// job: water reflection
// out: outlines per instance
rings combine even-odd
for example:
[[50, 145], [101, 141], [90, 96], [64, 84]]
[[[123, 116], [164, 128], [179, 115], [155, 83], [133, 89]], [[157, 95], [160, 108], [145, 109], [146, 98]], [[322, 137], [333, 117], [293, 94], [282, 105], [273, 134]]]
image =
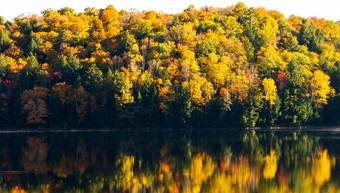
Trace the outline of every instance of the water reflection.
[[173, 132], [141, 132], [135, 133], [123, 132], [101, 133], [82, 133], [10, 134], [0, 136], [1, 160], [2, 169], [0, 183], [0, 192], [82, 192], [86, 193], [125, 192], [167, 192], [172, 193], [181, 192], [186, 193], [211, 192], [215, 193], [224, 192], [339, 192], [340, 186], [338, 141], [320, 140], [314, 133], [270, 132], [260, 132], [204, 131], [202, 132], [182, 132], [174, 134]]

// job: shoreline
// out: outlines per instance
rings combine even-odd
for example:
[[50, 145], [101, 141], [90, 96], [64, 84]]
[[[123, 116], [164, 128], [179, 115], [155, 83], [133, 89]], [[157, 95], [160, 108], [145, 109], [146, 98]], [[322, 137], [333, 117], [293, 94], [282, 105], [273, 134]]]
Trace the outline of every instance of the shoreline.
[[110, 128], [94, 129], [83, 129], [79, 128], [67, 129], [0, 129], [0, 134], [11, 133], [65, 133], [86, 132], [132, 132], [130, 133], [137, 132], [189, 132], [214, 131], [238, 131], [238, 132], [254, 130], [257, 131], [294, 131], [317, 132], [340, 132], [340, 126], [328, 126], [330, 127], [323, 126], [319, 127], [303, 126], [297, 127], [260, 127], [230, 128], [181, 128], [177, 129], [167, 128], [155, 128], [133, 129], [129, 128], [125, 129], [114, 129]]

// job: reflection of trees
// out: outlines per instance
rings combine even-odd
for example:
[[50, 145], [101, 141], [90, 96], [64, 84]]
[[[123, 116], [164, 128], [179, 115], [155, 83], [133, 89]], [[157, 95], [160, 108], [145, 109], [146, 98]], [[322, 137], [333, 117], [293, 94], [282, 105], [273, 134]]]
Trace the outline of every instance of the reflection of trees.
[[264, 154], [263, 151], [264, 151], [262, 146], [260, 143], [259, 138], [254, 130], [251, 130], [253, 131], [244, 134], [243, 139], [244, 149], [249, 157], [250, 158], [254, 160], [255, 160], [255, 162], [259, 163], [262, 161], [263, 155]]
[[59, 165], [53, 169], [53, 173], [57, 175], [58, 177], [62, 177], [65, 178], [70, 175], [75, 171], [76, 161], [73, 157], [69, 156], [67, 156], [63, 154], [61, 159]]
[[46, 159], [48, 151], [48, 145], [45, 141], [46, 137], [39, 138], [37, 137], [27, 137], [27, 140], [26, 140], [28, 147], [23, 147], [22, 150], [22, 165], [25, 170], [31, 170], [35, 172], [36, 174], [45, 173], [49, 170], [49, 166], [46, 161]]
[[305, 134], [293, 133], [293, 136], [291, 140], [287, 139], [284, 142], [284, 154], [285, 160], [284, 160], [288, 166], [294, 165], [292, 166], [297, 166], [302, 164], [306, 164], [307, 159], [305, 158], [310, 158], [313, 154], [313, 153], [317, 151], [318, 145], [318, 138], [314, 137], [311, 137]]
[[331, 163], [328, 154], [327, 150], [323, 150], [325, 151], [319, 151], [317, 154], [317, 158], [314, 160], [312, 170], [313, 168], [314, 179], [315, 183], [317, 186], [321, 186], [326, 182], [330, 180], [331, 174]]
[[[290, 134], [283, 136], [272, 133], [250, 131], [241, 136], [242, 140], [234, 143], [216, 143], [210, 144], [204, 141], [195, 141], [194, 136], [174, 144], [166, 144], [159, 139], [149, 143], [140, 143], [131, 139], [134, 145], [112, 151], [112, 147], [106, 147], [106, 142], [101, 146], [92, 142], [88, 144], [81, 137], [78, 143], [73, 137], [74, 142], [70, 143], [68, 151], [64, 151], [48, 159], [50, 163], [46, 162], [48, 147], [55, 147], [55, 144], [46, 145], [46, 138], [31, 137], [27, 138], [27, 147], [22, 148], [22, 163], [24, 168], [38, 173], [47, 172], [49, 165], [54, 166], [52, 175], [53, 182], [39, 178], [34, 178], [42, 184], [36, 184], [26, 180], [17, 181], [28, 185], [17, 186], [27, 192], [41, 191], [58, 192], [82, 192], [86, 193], [121, 192], [163, 192], [167, 193], [186, 192], [190, 193], [199, 192], [288, 192], [325, 192], [339, 189], [339, 179], [331, 179], [332, 169], [338, 161], [332, 164], [327, 149], [319, 147], [318, 139], [302, 133]], [[7, 182], [0, 182], [0, 193], [13, 190], [14, 184], [3, 188]], [[119, 141], [111, 146], [117, 148], [117, 144], [123, 144]], [[107, 155], [97, 160], [98, 154]], [[87, 152], [92, 152], [90, 156]]]
[[133, 156], [129, 156], [122, 154], [120, 154], [117, 158], [116, 163], [115, 163], [118, 170], [115, 176], [117, 183], [116, 185], [120, 188], [122, 188], [124, 192], [125, 191], [130, 188], [130, 187], [133, 182], [132, 180], [134, 176], [133, 166], [134, 166], [135, 157]]
[[217, 174], [208, 181], [207, 186], [207, 192], [210, 193], [223, 193], [232, 192], [232, 177], [229, 175], [227, 175], [223, 172]]
[[207, 155], [204, 153], [200, 153], [193, 157], [190, 169], [191, 188], [191, 192], [196, 193], [201, 192], [202, 183], [206, 181], [214, 172], [215, 170], [216, 164], [209, 155]]
[[263, 175], [264, 179], [271, 179], [275, 178], [276, 173], [277, 169], [277, 159], [276, 155], [275, 150], [271, 150], [271, 151], [270, 155], [266, 155], [264, 161], [265, 159], [265, 165], [263, 171]]
[[76, 167], [78, 171], [79, 171], [82, 175], [85, 171], [89, 166], [89, 157], [87, 151], [86, 145], [84, 143], [82, 139], [79, 139], [80, 141], [77, 148], [77, 158]]

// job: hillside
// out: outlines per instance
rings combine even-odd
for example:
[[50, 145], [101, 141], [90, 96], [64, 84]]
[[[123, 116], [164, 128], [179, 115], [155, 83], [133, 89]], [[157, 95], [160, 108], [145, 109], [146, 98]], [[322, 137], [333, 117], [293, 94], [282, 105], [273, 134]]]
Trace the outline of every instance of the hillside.
[[118, 11], [111, 5], [102, 10], [88, 8], [77, 14], [70, 7], [57, 10], [44, 10], [42, 16], [16, 17], [13, 23], [0, 18], [0, 128], [23, 128], [28, 127], [61, 128], [109, 128], [222, 127], [325, 125], [340, 125], [340, 27], [338, 23], [317, 18], [304, 18], [293, 16], [286, 18], [279, 12], [260, 8], [248, 8], [242, 3], [224, 8], [203, 7], [196, 10], [192, 5], [179, 14], [175, 15], [146, 11]]

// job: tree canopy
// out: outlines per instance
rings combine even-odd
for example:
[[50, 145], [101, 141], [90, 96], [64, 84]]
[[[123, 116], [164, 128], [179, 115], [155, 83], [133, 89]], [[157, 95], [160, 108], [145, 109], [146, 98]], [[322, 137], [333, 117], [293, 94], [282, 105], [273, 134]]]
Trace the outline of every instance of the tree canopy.
[[86, 8], [83, 12], [77, 13], [71, 8], [66, 7], [59, 10], [45, 10], [41, 16], [16, 17], [13, 23], [2, 18], [0, 26], [0, 127], [50, 127], [54, 128], [79, 127], [141, 128], [146, 127], [236, 127], [284, 125], [290, 126], [305, 125], [339, 125], [340, 105], [340, 24], [335, 22], [312, 17], [308, 18], [293, 16], [286, 18], [279, 12], [262, 8], [247, 7], [242, 3], [224, 8], [206, 7], [195, 9], [192, 5], [179, 14], [158, 13], [154, 11], [118, 11], [111, 5], [104, 9]]

